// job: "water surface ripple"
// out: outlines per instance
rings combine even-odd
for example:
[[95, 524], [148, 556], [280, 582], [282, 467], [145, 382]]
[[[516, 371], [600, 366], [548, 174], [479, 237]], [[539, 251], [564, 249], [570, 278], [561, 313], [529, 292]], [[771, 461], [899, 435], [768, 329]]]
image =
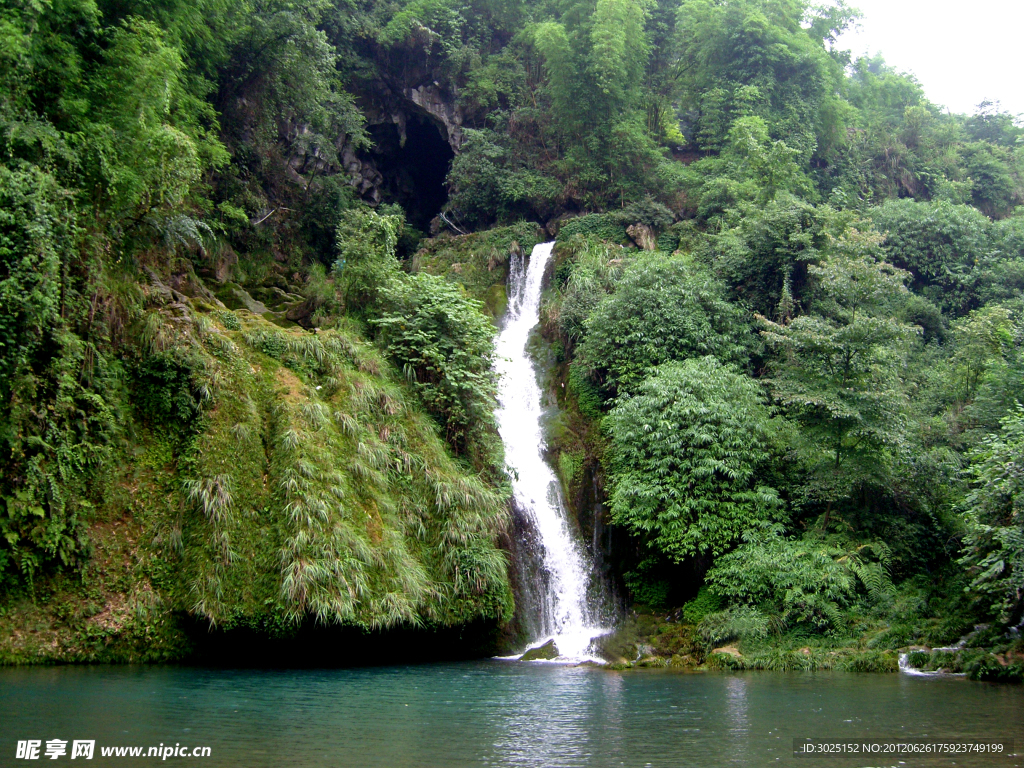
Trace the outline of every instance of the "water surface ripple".
[[[390, 768], [477, 766], [641, 767], [793, 765], [808, 768], [861, 768], [874, 762], [792, 758], [792, 738], [1013, 738], [1024, 752], [1024, 689], [952, 679], [916, 678], [900, 675], [744, 673], [679, 674], [655, 671], [620, 673], [590, 668], [492, 661], [351, 670], [227, 670], [176, 667], [0, 668], [0, 765], [33, 764], [14, 760], [17, 739], [95, 739], [98, 745], [188, 744], [212, 747], [212, 757], [205, 760], [168, 759], [168, 763], [253, 768], [288, 766]], [[1024, 764], [1022, 758], [970, 758], [955, 760], [905, 761], [905, 765], [1003, 766]], [[153, 764], [154, 760], [102, 759], [98, 755], [91, 765]]]

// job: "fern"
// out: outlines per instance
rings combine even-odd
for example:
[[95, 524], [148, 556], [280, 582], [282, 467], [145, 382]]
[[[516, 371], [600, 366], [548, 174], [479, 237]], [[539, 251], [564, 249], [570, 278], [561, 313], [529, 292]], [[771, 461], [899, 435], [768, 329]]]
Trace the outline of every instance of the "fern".
[[205, 255], [205, 238], [212, 238], [214, 234], [212, 229], [202, 221], [183, 214], [178, 214], [161, 221], [151, 217], [148, 222], [160, 233], [165, 246], [172, 253], [176, 251], [179, 246], [189, 250], [196, 250]]

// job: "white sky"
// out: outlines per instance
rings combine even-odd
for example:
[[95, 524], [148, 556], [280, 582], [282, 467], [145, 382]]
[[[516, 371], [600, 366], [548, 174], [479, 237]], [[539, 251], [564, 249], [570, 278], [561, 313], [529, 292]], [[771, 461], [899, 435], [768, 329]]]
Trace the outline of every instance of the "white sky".
[[839, 47], [852, 50], [855, 55], [881, 53], [886, 61], [900, 71], [912, 72], [922, 85], [928, 99], [955, 112], [973, 113], [976, 105], [984, 99], [1000, 101], [1004, 111], [1024, 114], [1024, 0], [848, 0], [848, 5], [861, 9], [862, 17], [859, 30], [846, 33], [839, 41]]

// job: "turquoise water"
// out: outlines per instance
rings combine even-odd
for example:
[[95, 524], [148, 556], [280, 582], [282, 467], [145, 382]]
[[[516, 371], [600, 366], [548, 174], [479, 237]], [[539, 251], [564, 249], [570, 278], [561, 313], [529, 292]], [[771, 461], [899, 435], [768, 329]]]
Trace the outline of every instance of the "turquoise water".
[[[1016, 739], [1016, 752], [1024, 753], [1024, 690], [1020, 687], [897, 675], [735, 673], [681, 674], [658, 671], [609, 672], [597, 669], [496, 661], [342, 670], [235, 670], [177, 667], [0, 668], [0, 765], [155, 765], [157, 759], [101, 758], [100, 746], [210, 746], [209, 758], [169, 758], [166, 763], [257, 768], [264, 766], [349, 766], [395, 768], [418, 766], [635, 766], [639, 768], [792, 765], [807, 768], [831, 766], [901, 765], [897, 760], [793, 758], [793, 738], [975, 738]], [[98, 744], [94, 761], [14, 760], [17, 740], [90, 739]], [[902, 765], [1024, 765], [1022, 757], [907, 760]]]

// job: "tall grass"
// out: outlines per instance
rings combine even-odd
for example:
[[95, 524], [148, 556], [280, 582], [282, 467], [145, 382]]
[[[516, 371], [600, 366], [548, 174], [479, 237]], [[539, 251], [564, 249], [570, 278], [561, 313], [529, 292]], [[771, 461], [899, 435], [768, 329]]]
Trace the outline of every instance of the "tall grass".
[[[292, 623], [306, 620], [379, 629], [400, 625], [453, 624], [478, 617], [507, 618], [512, 608], [505, 557], [495, 543], [506, 521], [506, 493], [454, 460], [433, 419], [423, 413], [411, 385], [350, 329], [344, 327], [316, 334], [279, 329], [256, 317], [240, 315], [237, 331], [211, 323], [186, 323], [196, 367], [203, 372], [207, 418], [190, 465], [189, 478], [180, 484], [183, 505], [199, 513], [168, 524], [173, 530], [162, 535], [187, 587], [189, 610], [214, 624], [229, 626], [267, 612]], [[177, 348], [179, 330], [147, 319], [145, 342], [156, 354]]]

